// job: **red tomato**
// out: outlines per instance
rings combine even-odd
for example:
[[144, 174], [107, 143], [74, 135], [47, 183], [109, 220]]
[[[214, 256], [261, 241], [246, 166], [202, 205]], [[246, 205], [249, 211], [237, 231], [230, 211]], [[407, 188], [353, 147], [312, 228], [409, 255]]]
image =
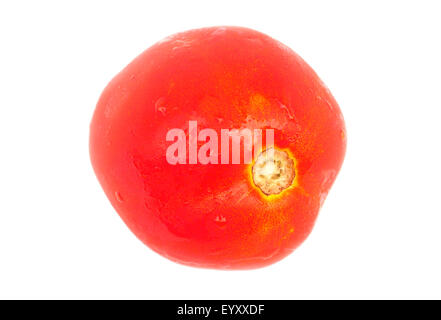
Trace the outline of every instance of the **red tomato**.
[[[139, 239], [156, 252], [174, 261], [191, 266], [225, 269], [244, 269], [261, 267], [282, 259], [296, 248], [310, 234], [320, 208], [341, 166], [345, 154], [346, 138], [344, 123], [339, 107], [329, 91], [311, 68], [293, 51], [281, 43], [259, 32], [239, 27], [214, 27], [188, 31], [173, 35], [153, 45], [134, 60], [109, 83], [100, 97], [91, 123], [90, 152], [94, 170], [108, 198], [123, 220]], [[246, 151], [240, 150], [239, 157], [233, 155], [233, 130], [249, 129], [253, 134], [253, 144], [260, 129], [263, 137], [262, 147], [255, 143], [251, 162], [246, 160]], [[245, 135], [238, 139], [243, 150], [247, 141]], [[274, 148], [266, 145], [271, 139], [271, 129], [274, 135]], [[227, 133], [222, 141], [222, 129]]]

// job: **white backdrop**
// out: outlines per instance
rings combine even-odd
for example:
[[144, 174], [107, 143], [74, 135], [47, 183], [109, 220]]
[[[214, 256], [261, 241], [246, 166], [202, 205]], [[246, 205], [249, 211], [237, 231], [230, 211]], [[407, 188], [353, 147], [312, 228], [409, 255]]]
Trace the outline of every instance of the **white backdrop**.
[[[186, 1], [1, 1], [0, 9], [0, 298], [249, 298], [275, 299], [316, 298], [441, 298], [441, 213], [440, 196], [441, 40], [441, 5], [435, 1]], [[348, 151], [343, 168], [323, 207], [313, 232], [303, 245], [289, 257], [267, 268], [251, 271], [219, 271], [189, 268], [170, 262], [149, 250], [127, 229], [106, 198], [93, 173], [88, 156], [88, 127], [97, 99], [109, 80], [142, 51], [165, 36], [189, 29], [215, 25], [237, 25], [256, 29], [281, 41], [299, 53], [316, 71], [328, 86], [339, 103], [345, 117], [348, 134]]]

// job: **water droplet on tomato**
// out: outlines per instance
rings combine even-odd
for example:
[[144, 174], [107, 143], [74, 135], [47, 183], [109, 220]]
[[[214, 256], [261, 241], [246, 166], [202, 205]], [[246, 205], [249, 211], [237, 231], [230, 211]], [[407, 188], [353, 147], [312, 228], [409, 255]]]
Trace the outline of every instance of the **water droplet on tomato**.
[[155, 111], [163, 115], [165, 115], [167, 110], [166, 107], [165, 103], [165, 99], [166, 98], [162, 97], [158, 99], [155, 104]]
[[117, 191], [116, 193], [115, 191], [115, 197], [117, 201], [122, 203], [123, 201], [124, 203], [124, 199], [121, 194]]
[[225, 227], [227, 220], [223, 215], [219, 214], [218, 216], [217, 214], [214, 220], [214, 222], [215, 222], [217, 226], [221, 227]]

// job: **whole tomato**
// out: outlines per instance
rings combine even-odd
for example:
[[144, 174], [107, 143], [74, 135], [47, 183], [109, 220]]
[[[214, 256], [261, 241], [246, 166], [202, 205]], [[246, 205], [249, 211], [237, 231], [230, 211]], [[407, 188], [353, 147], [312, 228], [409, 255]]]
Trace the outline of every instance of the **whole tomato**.
[[108, 198], [123, 220], [139, 239], [156, 252], [174, 261], [191, 266], [225, 269], [244, 269], [261, 267], [282, 259], [304, 241], [311, 231], [320, 208], [339, 171], [345, 154], [346, 136], [342, 114], [332, 95], [315, 73], [297, 54], [281, 43], [257, 31], [239, 27], [211, 27], [175, 34], [155, 44], [136, 58], [109, 83], [100, 97], [90, 126], [90, 154], [94, 170]]

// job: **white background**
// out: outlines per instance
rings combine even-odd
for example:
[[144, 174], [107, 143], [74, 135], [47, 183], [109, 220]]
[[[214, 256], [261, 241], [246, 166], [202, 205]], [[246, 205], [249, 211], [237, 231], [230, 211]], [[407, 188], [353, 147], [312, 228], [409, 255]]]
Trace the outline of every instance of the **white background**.
[[[0, 9], [0, 298], [231, 298], [267, 299], [286, 298], [441, 298], [441, 207], [440, 202], [441, 128], [441, 9], [438, 1], [185, 1], [1, 1]], [[109, 80], [143, 50], [162, 38], [188, 29], [215, 25], [239, 25], [259, 30], [285, 43], [302, 56], [327, 84], [341, 106], [347, 124], [348, 148], [343, 168], [325, 203], [312, 234], [302, 246], [286, 259], [267, 268], [251, 271], [219, 271], [189, 268], [171, 262], [150, 251], [127, 229], [106, 198], [93, 173], [88, 156], [88, 127], [97, 99]]]

